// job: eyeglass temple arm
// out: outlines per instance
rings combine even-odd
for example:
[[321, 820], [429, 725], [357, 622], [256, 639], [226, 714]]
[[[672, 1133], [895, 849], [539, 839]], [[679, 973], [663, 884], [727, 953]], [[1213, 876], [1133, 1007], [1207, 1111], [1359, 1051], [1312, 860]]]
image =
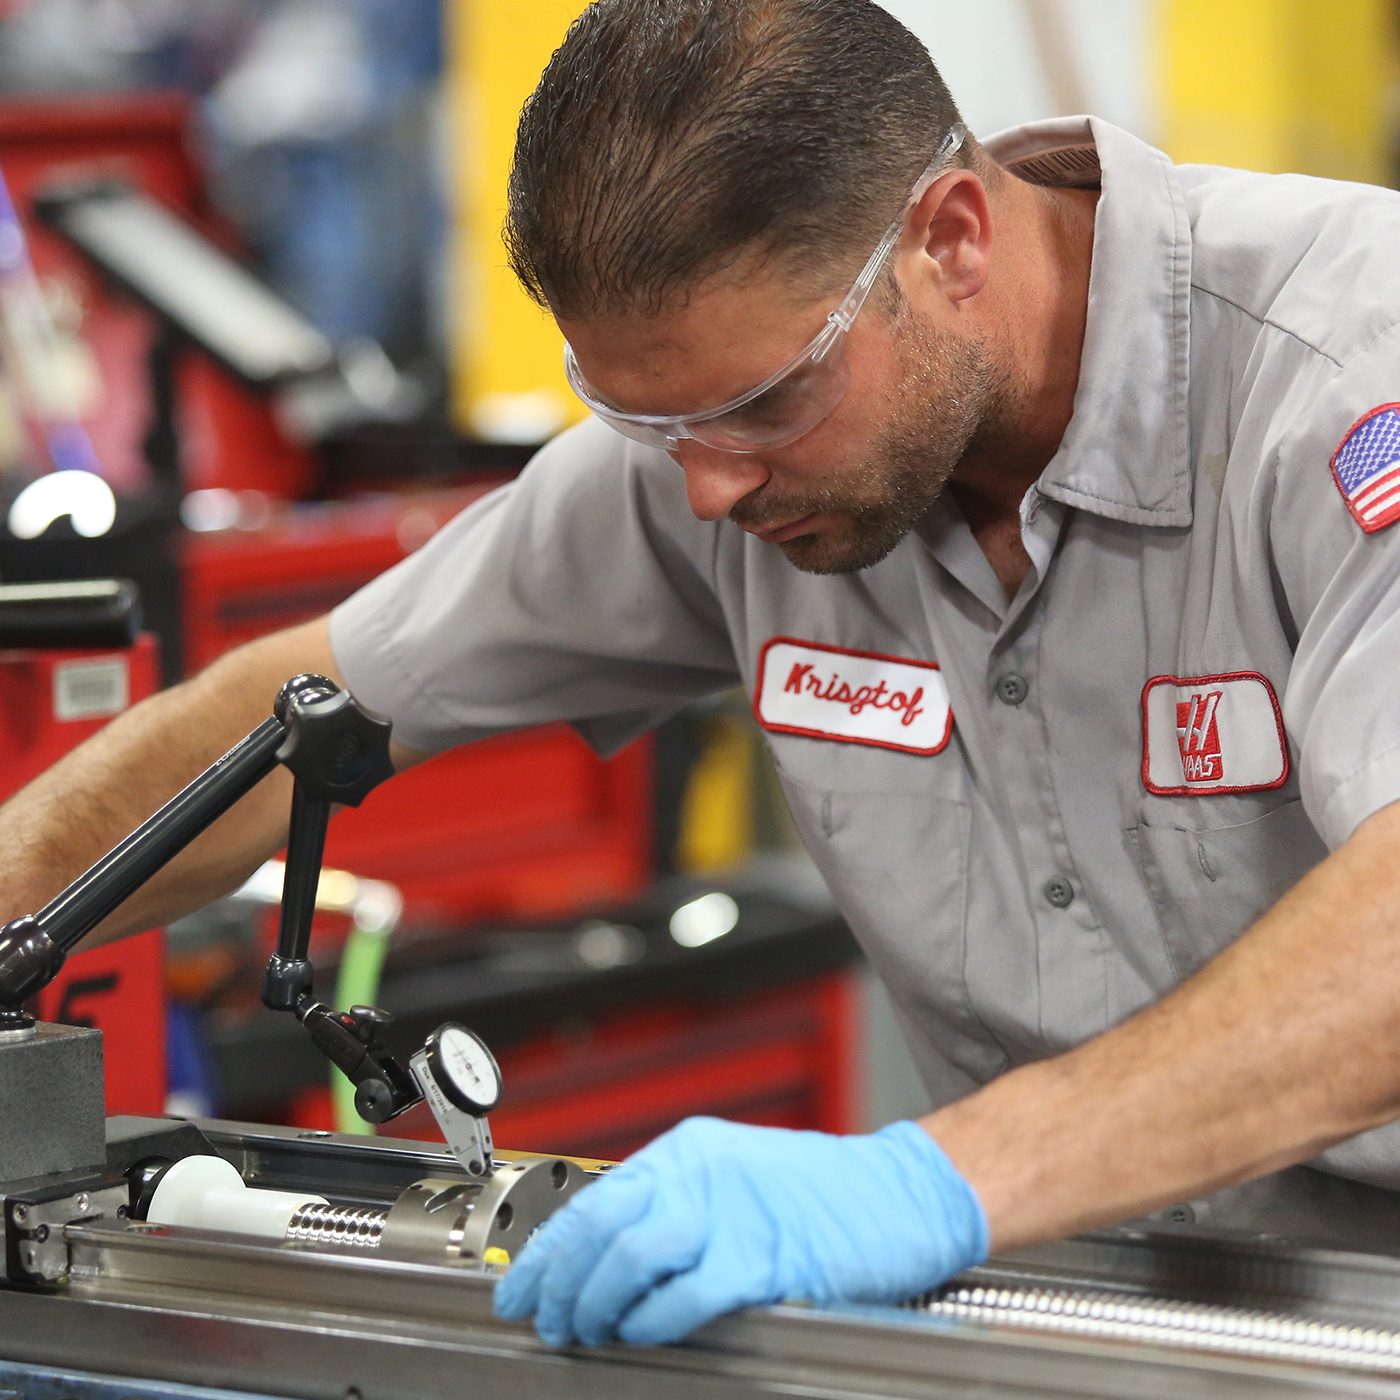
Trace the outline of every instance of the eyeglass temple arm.
[[880, 274], [891, 251], [902, 235], [909, 212], [939, 175], [945, 173], [941, 166], [961, 148], [966, 136], [966, 127], [957, 122], [948, 132], [935, 154], [915, 184], [898, 218], [891, 224], [844, 300], [827, 319], [847, 332]]

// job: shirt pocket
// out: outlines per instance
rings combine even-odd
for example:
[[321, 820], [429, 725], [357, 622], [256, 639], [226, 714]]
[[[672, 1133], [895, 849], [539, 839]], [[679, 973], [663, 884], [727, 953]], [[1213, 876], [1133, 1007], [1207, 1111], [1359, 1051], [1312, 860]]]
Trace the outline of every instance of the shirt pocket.
[[1135, 850], [1177, 976], [1185, 979], [1227, 946], [1328, 853], [1298, 799], [1245, 820], [1211, 827], [1145, 820], [1127, 830], [1128, 841]]
[[893, 782], [861, 781], [840, 761], [823, 772], [820, 760], [804, 752], [800, 778], [792, 770], [794, 763], [777, 754], [777, 772], [803, 842], [869, 959], [912, 1025], [952, 1062], [981, 1083], [1001, 1071], [1009, 1061], [973, 1008], [967, 978], [967, 879], [972, 817], [970, 805], [936, 790], [952, 776], [933, 772], [918, 760], [905, 760], [906, 768], [892, 768], [882, 754], [878, 765]]

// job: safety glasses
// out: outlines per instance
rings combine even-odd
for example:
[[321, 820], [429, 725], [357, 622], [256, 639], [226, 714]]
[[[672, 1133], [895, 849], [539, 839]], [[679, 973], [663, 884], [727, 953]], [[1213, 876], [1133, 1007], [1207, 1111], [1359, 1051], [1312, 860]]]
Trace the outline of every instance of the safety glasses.
[[674, 416], [625, 413], [607, 404], [584, 378], [569, 344], [564, 347], [565, 370], [571, 387], [590, 410], [622, 434], [647, 445], [673, 450], [686, 438], [726, 452], [747, 453], [786, 446], [811, 431], [833, 411], [845, 393], [850, 377], [844, 351], [846, 336], [903, 231], [909, 211], [960, 148], [967, 134], [962, 124], [954, 124], [912, 189], [897, 218], [891, 223], [842, 302], [828, 315], [823, 328], [792, 360], [750, 390], [717, 407], [696, 413]]

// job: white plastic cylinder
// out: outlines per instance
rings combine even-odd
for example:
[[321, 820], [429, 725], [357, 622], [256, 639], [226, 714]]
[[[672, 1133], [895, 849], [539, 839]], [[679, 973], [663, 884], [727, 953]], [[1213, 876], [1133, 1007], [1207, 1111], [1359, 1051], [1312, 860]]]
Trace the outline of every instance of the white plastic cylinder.
[[192, 1156], [174, 1163], [164, 1174], [154, 1192], [147, 1215], [149, 1222], [233, 1233], [260, 1238], [283, 1240], [292, 1216], [305, 1205], [328, 1205], [325, 1198], [315, 1194], [247, 1188], [235, 1166], [218, 1156]]

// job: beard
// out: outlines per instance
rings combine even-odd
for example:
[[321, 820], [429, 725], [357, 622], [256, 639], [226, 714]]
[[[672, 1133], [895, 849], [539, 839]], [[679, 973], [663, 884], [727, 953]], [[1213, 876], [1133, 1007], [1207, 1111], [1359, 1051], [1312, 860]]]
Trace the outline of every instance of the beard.
[[883, 396], [885, 426], [859, 463], [836, 482], [779, 502], [768, 500], [747, 512], [742, 500], [729, 514], [736, 524], [762, 525], [765, 520], [791, 519], [820, 512], [836, 516], [836, 525], [778, 544], [789, 562], [804, 572], [821, 575], [857, 572], [881, 562], [925, 517], [977, 440], [999, 417], [1007, 391], [1007, 371], [993, 362], [984, 342], [948, 331], [938, 332], [924, 324], [901, 297], [893, 320], [900, 374]]

